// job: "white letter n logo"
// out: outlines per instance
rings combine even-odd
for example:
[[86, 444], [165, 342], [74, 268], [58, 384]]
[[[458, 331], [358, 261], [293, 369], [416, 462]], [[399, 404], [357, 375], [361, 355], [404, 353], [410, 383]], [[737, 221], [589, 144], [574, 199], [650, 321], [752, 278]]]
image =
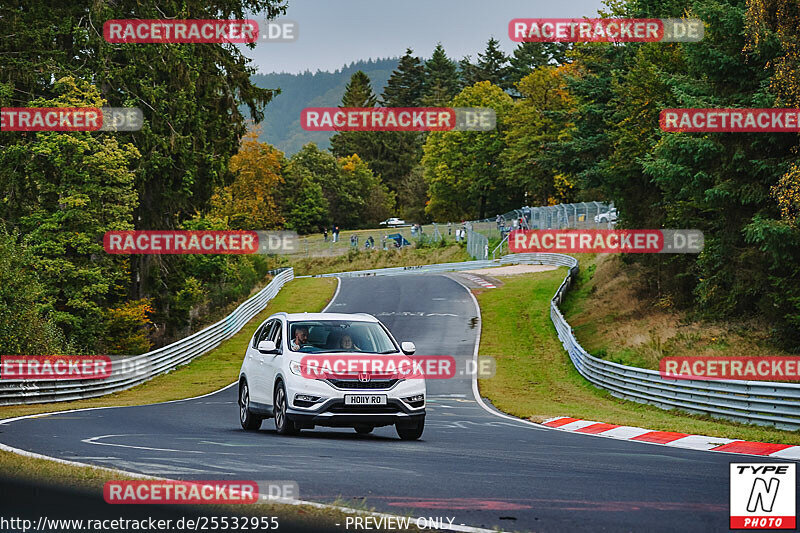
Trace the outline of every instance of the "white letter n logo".
[[771, 478], [768, 487], [765, 478], [756, 478], [754, 482], [753, 486], [747, 507], [747, 512], [756, 512], [757, 504], [760, 504], [761, 508], [764, 512], [771, 512], [774, 504], [780, 482], [778, 478]]

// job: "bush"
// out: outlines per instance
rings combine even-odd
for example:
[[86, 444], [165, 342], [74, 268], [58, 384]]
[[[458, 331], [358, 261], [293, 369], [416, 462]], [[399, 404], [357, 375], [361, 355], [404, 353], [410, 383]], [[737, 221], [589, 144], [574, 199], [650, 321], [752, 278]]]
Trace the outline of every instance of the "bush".
[[40, 280], [33, 267], [34, 259], [28, 250], [17, 242], [15, 238], [0, 227], [0, 353], [8, 355], [46, 355], [66, 353], [70, 350], [60, 329], [46, 316], [40, 311], [39, 306], [45, 292]]

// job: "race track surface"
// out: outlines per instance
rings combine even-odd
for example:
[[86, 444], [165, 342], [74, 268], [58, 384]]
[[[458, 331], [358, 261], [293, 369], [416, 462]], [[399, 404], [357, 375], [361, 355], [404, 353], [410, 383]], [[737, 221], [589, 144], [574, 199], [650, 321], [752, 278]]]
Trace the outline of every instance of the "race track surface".
[[[295, 480], [299, 485], [300, 499], [331, 503], [339, 497], [390, 513], [455, 517], [454, 523], [516, 531], [728, 531], [728, 463], [771, 461], [560, 432], [499, 416], [480, 406], [474, 399], [471, 378], [464, 376], [448, 380], [429, 380], [426, 428], [421, 441], [400, 442], [393, 427], [381, 428], [364, 437], [351, 430], [318, 428], [295, 437], [278, 437], [271, 419], [256, 433], [243, 432], [239, 427], [235, 387], [198, 399], [147, 406], [91, 410], [18, 421], [0, 426], [0, 443], [54, 457], [159, 476], [184, 479]], [[465, 288], [446, 275], [409, 275], [392, 277], [345, 278], [329, 312], [369, 312], [385, 323], [399, 341], [415, 341], [419, 355], [454, 355], [462, 368], [473, 355], [478, 330], [476, 306]]]

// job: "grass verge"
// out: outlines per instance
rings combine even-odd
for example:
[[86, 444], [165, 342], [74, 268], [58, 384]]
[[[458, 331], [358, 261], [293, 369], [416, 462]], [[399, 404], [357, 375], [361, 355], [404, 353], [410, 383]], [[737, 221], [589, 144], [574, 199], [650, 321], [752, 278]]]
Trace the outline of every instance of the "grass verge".
[[294, 267], [296, 275], [310, 275], [346, 271], [441, 263], [465, 261], [470, 259], [465, 248], [456, 244], [452, 244], [442, 247], [408, 247], [401, 249], [363, 251], [352, 251], [343, 255], [327, 257], [292, 258], [290, 265]]
[[775, 346], [770, 340], [770, 325], [750, 317], [722, 320], [705, 320], [693, 317], [690, 311], [677, 309], [669, 297], [658, 298], [648, 295], [643, 274], [636, 265], [624, 265], [618, 255], [602, 255], [581, 258], [581, 273], [563, 305], [563, 311], [582, 346], [595, 356], [618, 363], [657, 370], [663, 357], [730, 356], [796, 356]]
[[278, 311], [295, 312], [320, 312], [332, 297], [337, 285], [337, 280], [332, 278], [305, 278], [291, 281], [284, 287], [262, 312], [244, 326], [238, 333], [215, 349], [168, 373], [160, 375], [145, 383], [134, 388], [97, 398], [61, 403], [10, 406], [0, 406], [0, 419], [33, 414], [91, 407], [141, 405], [192, 397], [215, 391], [237, 380], [247, 343], [260, 323], [270, 315]]
[[766, 442], [800, 444], [800, 433], [723, 421], [676, 411], [666, 411], [655, 407], [618, 399], [591, 385], [578, 374], [558, 339], [549, 315], [549, 302], [566, 274], [565, 267], [554, 271], [503, 277], [504, 285], [497, 289], [476, 291], [482, 314], [481, 354], [496, 357], [497, 369], [495, 378], [480, 380], [479, 384], [482, 395], [488, 398], [500, 409], [513, 415], [538, 421], [557, 416], [568, 416], [617, 424], [637, 426], [651, 429]]
[[[197, 396], [218, 390], [236, 380], [246, 346], [258, 325], [271, 314], [278, 311], [295, 312], [310, 311], [321, 311], [330, 300], [335, 292], [337, 280], [330, 278], [307, 278], [294, 280], [286, 285], [261, 313], [253, 319], [237, 334], [214, 350], [173, 371], [159, 376], [134, 388], [98, 398], [63, 403], [11, 406], [0, 406], [0, 419], [27, 415], [93, 407], [142, 405]], [[58, 480], [58, 484], [97, 489], [108, 479], [118, 479], [119, 475], [101, 469], [76, 467], [42, 459], [23, 457], [10, 452], [0, 451], [0, 472], [16, 477], [46, 481]]]
[[[278, 516], [280, 528], [287, 528], [291, 531], [298, 527], [302, 527], [307, 530], [332, 530], [335, 523], [344, 524], [347, 517], [354, 514], [333, 508], [322, 508], [312, 505], [295, 505], [267, 502], [259, 502], [254, 504], [240, 505], [187, 505], [175, 506], [175, 515], [180, 516], [184, 510], [190, 509], [204, 516]], [[7, 452], [0, 452], [4, 456], [9, 455], [15, 458], [13, 467], [10, 471], [0, 464], [0, 470], [4, 475], [4, 479], [15, 478], [25, 480], [35, 479], [39, 482], [53, 486], [64, 487], [89, 495], [101, 492], [104, 484], [108, 481], [131, 480], [142, 479], [98, 468], [88, 467], [79, 467], [57, 463], [52, 461], [21, 456]], [[333, 505], [352, 508], [371, 513], [374, 509], [348, 501], [335, 501]], [[44, 513], [48, 502], [39, 502]], [[120, 518], [126, 518], [123, 507], [120, 513]], [[412, 527], [408, 530], [416, 531], [417, 527]], [[95, 519], [90, 516], [84, 519]]]

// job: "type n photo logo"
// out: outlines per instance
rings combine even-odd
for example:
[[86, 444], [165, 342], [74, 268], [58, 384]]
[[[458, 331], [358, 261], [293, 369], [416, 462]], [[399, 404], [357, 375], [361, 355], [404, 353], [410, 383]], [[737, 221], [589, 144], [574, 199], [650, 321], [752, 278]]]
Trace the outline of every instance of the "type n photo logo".
[[762, 530], [767, 529], [796, 529], [796, 463], [730, 463], [730, 528]]

